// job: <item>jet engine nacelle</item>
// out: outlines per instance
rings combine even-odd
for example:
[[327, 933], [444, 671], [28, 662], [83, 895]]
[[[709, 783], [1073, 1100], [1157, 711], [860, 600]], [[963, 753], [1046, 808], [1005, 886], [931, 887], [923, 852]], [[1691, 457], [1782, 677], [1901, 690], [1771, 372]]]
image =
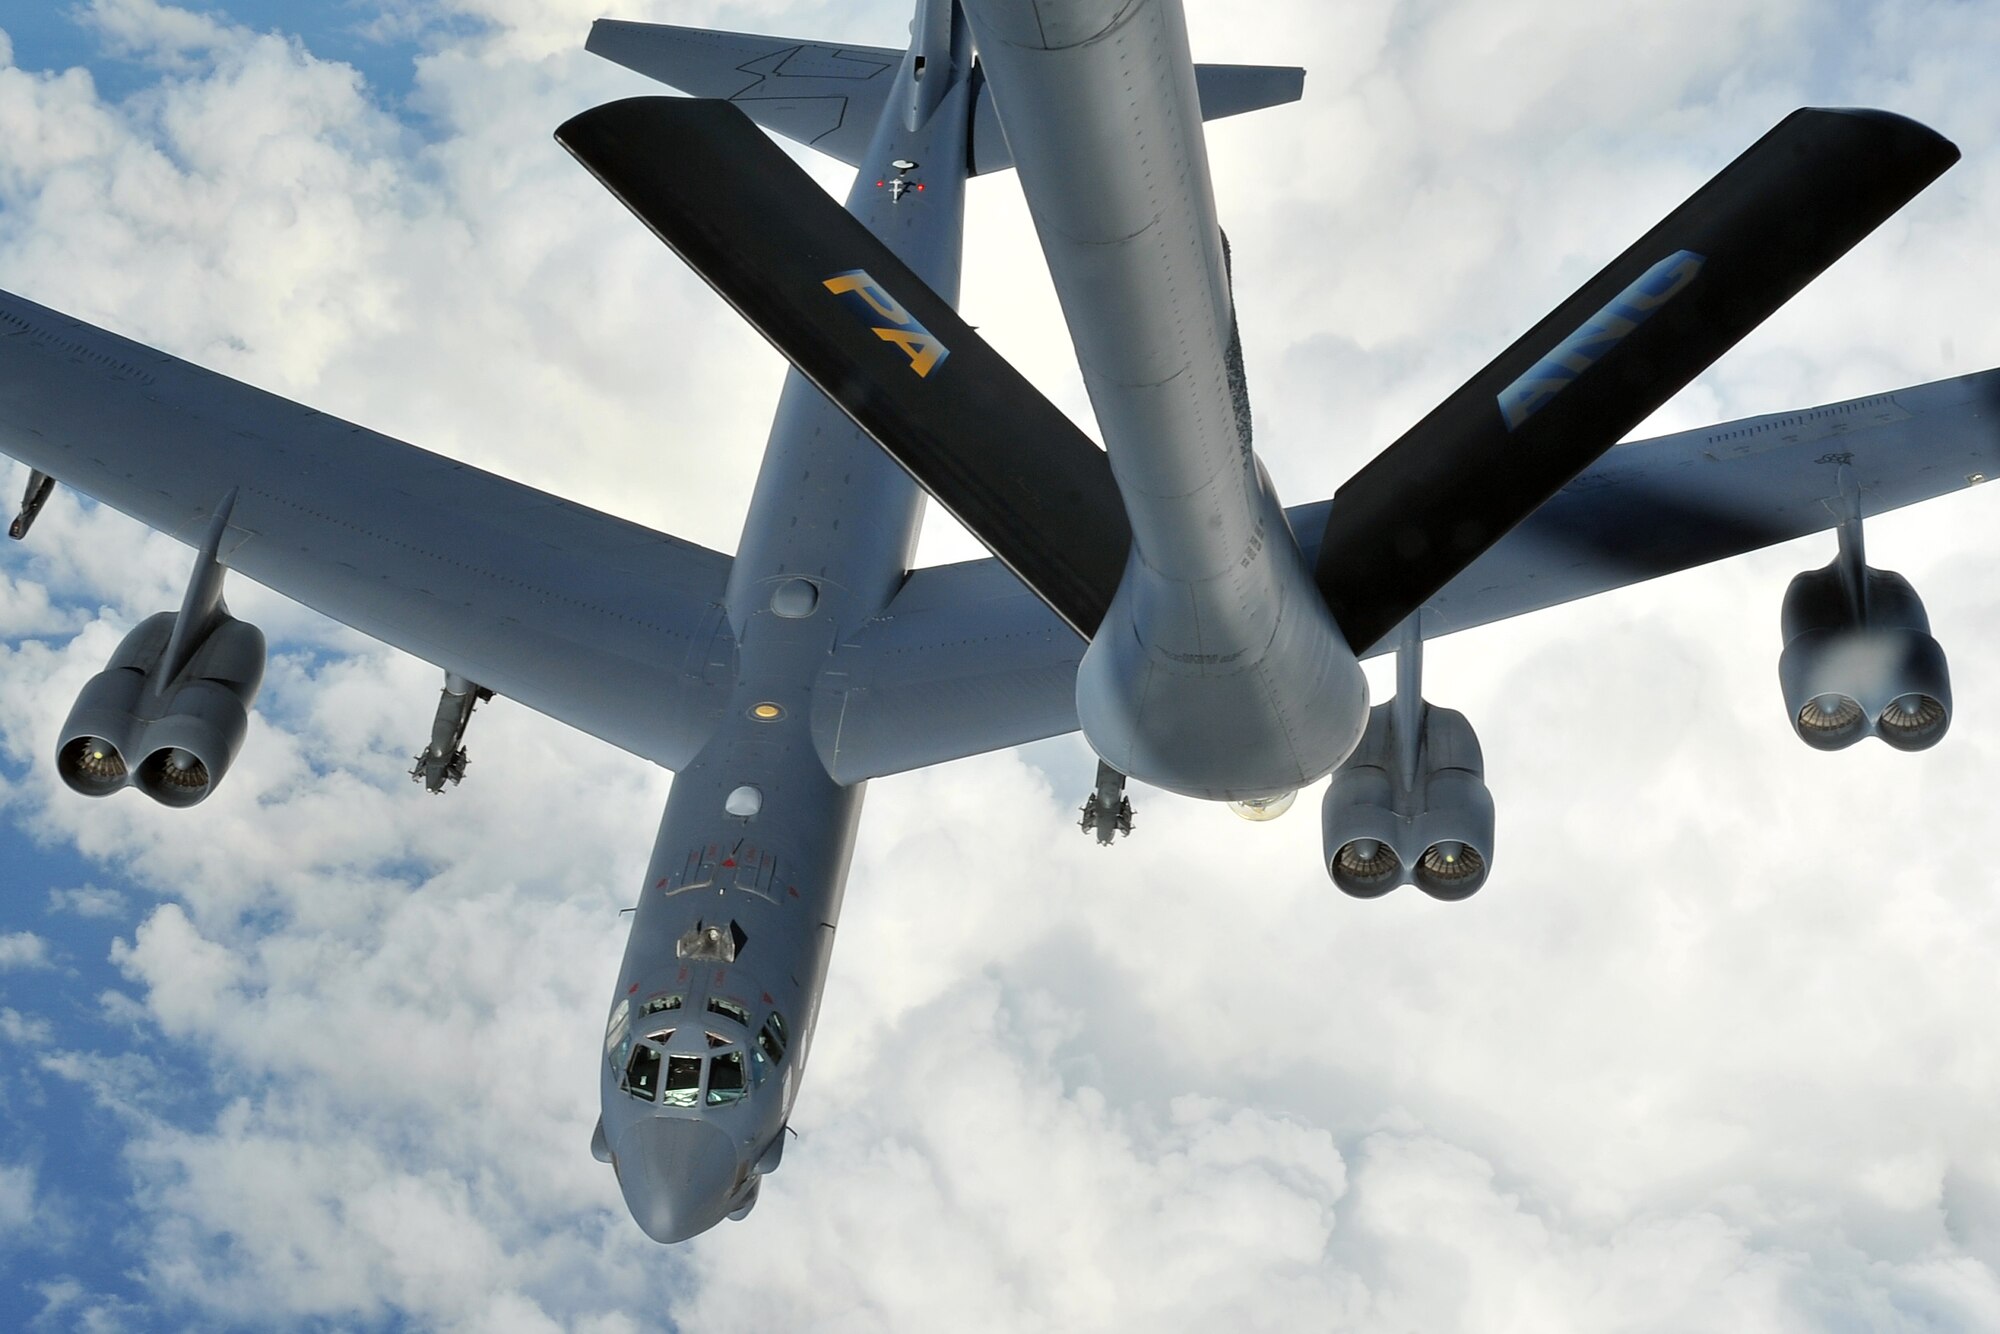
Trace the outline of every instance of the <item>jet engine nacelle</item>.
[[1838, 559], [1826, 567], [1798, 575], [1787, 588], [1782, 615], [1784, 645], [1779, 664], [1780, 683], [1793, 728], [1805, 743], [1821, 750], [1840, 750], [1872, 734], [1901, 751], [1925, 750], [1942, 738], [1950, 721], [1951, 695], [1946, 657], [1931, 633], [1925, 608], [1908, 581], [1899, 574], [1861, 565], [1860, 589], [1853, 588]]
[[1356, 897], [1373, 898], [1409, 882], [1437, 899], [1460, 900], [1479, 890], [1489, 874], [1495, 827], [1495, 806], [1483, 778], [1483, 756], [1473, 728], [1461, 712], [1423, 703], [1416, 747], [1396, 737], [1395, 700], [1373, 707], [1359, 747], [1334, 773], [1323, 803], [1324, 850], [1330, 875], [1341, 890]]
[[248, 710], [260, 687], [266, 660], [265, 637], [256, 626], [221, 614], [175, 678], [156, 684], [172, 641], [178, 614], [167, 611], [148, 618], [126, 636], [103, 671], [86, 684], [62, 729], [58, 746], [57, 769], [66, 785], [85, 796], [106, 796], [131, 784], [168, 807], [191, 807], [206, 798], [234, 762], [247, 732]]

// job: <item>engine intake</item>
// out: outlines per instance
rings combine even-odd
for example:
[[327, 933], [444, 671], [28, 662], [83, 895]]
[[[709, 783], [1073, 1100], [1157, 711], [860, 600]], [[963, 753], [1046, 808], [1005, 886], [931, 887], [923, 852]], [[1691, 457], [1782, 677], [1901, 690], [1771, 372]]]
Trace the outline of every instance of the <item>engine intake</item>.
[[1919, 751], [1936, 744], [1948, 729], [1951, 711], [1949, 672], [1943, 650], [1932, 636], [1924, 606], [1907, 580], [1895, 572], [1875, 569], [1843, 555], [1826, 567], [1797, 575], [1786, 591], [1782, 616], [1784, 646], [1779, 663], [1780, 683], [1794, 730], [1806, 744], [1822, 750], [1840, 750], [1872, 735], [1900, 750]]
[[1415, 742], [1397, 735], [1398, 700], [1374, 706], [1359, 746], [1334, 774], [1323, 803], [1323, 846], [1330, 876], [1342, 891], [1357, 898], [1376, 898], [1408, 882], [1436, 899], [1459, 901], [1475, 893], [1488, 878], [1495, 831], [1495, 808], [1483, 777], [1483, 757], [1474, 731], [1463, 713], [1418, 701]]
[[180, 672], [162, 681], [179, 616], [168, 611], [148, 618], [125, 637], [103, 671], [86, 684], [63, 727], [57, 750], [57, 772], [71, 790], [101, 798], [130, 785], [170, 807], [189, 807], [205, 799], [230, 768], [247, 733], [249, 707], [262, 683], [267, 645], [259, 628], [218, 611]]

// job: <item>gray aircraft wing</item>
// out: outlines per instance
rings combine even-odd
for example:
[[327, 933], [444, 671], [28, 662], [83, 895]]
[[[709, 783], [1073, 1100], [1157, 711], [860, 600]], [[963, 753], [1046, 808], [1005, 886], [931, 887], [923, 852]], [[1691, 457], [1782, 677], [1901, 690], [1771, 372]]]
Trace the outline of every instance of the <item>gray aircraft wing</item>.
[[[1737, 421], [1616, 446], [1444, 587], [1423, 610], [1424, 637], [1433, 638], [1622, 587], [1834, 527], [1843, 515], [1841, 469], [1848, 469], [1864, 518], [2000, 477], [2000, 369], [1840, 403]], [[884, 613], [838, 649], [821, 681], [817, 715], [831, 720], [820, 737], [822, 753], [844, 781], [907, 770], [1075, 729], [1074, 673], [1084, 642], [993, 559], [918, 571]], [[1287, 510], [1310, 564], [1333, 501], [1320, 501]]]
[[1066, 733], [1076, 729], [1075, 674], [1087, 643], [995, 558], [914, 570], [889, 607], [833, 653], [814, 688], [815, 745], [832, 776], [845, 784]]
[[0, 292], [0, 451], [167, 534], [197, 545], [224, 496], [237, 493], [221, 555], [224, 564], [341, 622], [668, 768], [681, 766], [725, 702], [734, 647], [721, 607], [730, 558], [341, 421], [13, 296]]
[[[1430, 638], [1552, 606], [1832, 528], [1843, 515], [1841, 470], [1848, 468], [1863, 518], [1965, 488], [2000, 475], [2000, 369], [1829, 405], [1745, 419], [1616, 446], [1444, 587], [1424, 607], [1424, 634]], [[1330, 501], [1290, 512], [1296, 530], [1308, 535], [1321, 531]], [[1370, 653], [1390, 647], [1385, 638]]]

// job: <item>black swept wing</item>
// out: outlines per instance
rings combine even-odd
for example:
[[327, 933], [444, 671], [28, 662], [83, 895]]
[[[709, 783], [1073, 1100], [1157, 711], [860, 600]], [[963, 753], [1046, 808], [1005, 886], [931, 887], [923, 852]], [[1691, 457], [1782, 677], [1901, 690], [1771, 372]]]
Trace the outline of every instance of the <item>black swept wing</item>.
[[1790, 115], [1346, 483], [1334, 497], [1315, 568], [1321, 592], [1356, 652], [1368, 649], [1692, 379], [1957, 160], [1957, 148], [1917, 122], [1879, 111], [1802, 109]]
[[614, 102], [583, 113], [560, 126], [555, 136], [572, 154], [1067, 622], [1086, 638], [1094, 633], [1122, 576], [1131, 534], [1105, 454], [982, 339], [857, 219], [848, 214], [729, 102], [649, 97]]

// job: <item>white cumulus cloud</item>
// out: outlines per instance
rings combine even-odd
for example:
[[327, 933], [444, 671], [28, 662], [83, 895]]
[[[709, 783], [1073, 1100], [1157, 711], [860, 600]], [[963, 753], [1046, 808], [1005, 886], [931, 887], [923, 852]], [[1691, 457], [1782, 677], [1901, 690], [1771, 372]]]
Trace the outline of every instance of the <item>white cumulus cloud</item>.
[[31, 932], [9, 932], [0, 935], [0, 971], [45, 968], [51, 966], [49, 941]]
[[119, 890], [93, 884], [51, 890], [48, 895], [48, 911], [52, 913], [68, 913], [79, 917], [96, 919], [118, 917], [127, 909], [127, 896]]

